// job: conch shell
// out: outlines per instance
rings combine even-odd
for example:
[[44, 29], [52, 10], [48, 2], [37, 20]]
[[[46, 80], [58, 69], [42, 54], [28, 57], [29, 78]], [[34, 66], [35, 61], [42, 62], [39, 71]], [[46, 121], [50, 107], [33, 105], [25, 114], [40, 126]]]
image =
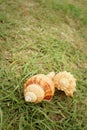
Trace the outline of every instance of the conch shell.
[[47, 75], [42, 74], [38, 74], [33, 76], [29, 79], [27, 81], [24, 85], [24, 93], [25, 101], [27, 102], [31, 102], [38, 103], [42, 101], [43, 100], [50, 100], [54, 94], [55, 89], [54, 84], [52, 80], [53, 76], [54, 78], [55, 73], [53, 72], [52, 72]]
[[73, 92], [77, 91], [76, 90], [76, 80], [71, 73], [64, 71], [65, 72], [60, 72], [55, 75], [53, 79], [54, 81], [55, 87], [59, 90], [60, 90], [64, 91], [67, 96], [73, 96]]

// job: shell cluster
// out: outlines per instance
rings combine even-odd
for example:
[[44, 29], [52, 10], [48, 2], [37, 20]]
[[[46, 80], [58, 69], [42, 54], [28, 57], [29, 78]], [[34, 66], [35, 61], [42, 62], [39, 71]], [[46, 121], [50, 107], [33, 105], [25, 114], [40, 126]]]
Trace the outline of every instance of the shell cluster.
[[60, 72], [56, 74], [54, 73], [56, 72], [50, 72], [50, 73], [46, 75], [42, 74], [38, 74], [33, 76], [26, 81], [24, 85], [24, 97], [26, 102], [31, 102], [38, 103], [44, 100], [50, 101], [52, 98], [54, 94], [55, 90], [56, 87], [59, 90], [64, 91], [67, 96], [73, 96], [73, 92], [77, 91], [76, 90], [76, 80], [73, 76], [73, 75], [68, 72], [64, 71], [65, 72]]

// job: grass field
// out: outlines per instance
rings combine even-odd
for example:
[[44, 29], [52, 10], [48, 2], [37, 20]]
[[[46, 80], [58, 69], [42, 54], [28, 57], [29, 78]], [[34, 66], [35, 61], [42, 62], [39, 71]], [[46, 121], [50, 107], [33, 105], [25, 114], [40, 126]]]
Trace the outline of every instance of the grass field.
[[[26, 0], [0, 0], [0, 130], [87, 130], [87, 52], [87, 0]], [[25, 103], [23, 93], [23, 85], [27, 79], [33, 75], [38, 73], [42, 73], [46, 74], [54, 70], [57, 74], [57, 72], [66, 70], [71, 72], [77, 80], [77, 90], [73, 97], [74, 98], [68, 97], [62, 92], [56, 90], [55, 94], [53, 98], [49, 103], [44, 101], [38, 104]]]

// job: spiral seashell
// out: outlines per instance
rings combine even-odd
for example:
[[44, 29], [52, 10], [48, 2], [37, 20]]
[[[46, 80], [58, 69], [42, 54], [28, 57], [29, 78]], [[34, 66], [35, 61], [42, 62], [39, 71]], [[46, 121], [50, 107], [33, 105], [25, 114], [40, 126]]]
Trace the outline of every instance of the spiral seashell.
[[52, 97], [54, 94], [55, 89], [54, 84], [52, 80], [52, 79], [54, 75], [55, 74], [52, 73], [48, 74], [48, 76], [43, 74], [38, 74], [33, 76], [29, 79], [27, 81], [24, 85], [24, 93], [25, 101], [28, 102], [33, 102], [38, 103], [42, 101], [43, 100], [48, 100], [49, 101]]
[[77, 91], [76, 90], [76, 80], [73, 76], [73, 75], [68, 72], [64, 71], [65, 72], [60, 72], [54, 76], [53, 80], [54, 80], [55, 87], [59, 90], [60, 90], [64, 91], [67, 96], [73, 96], [73, 92]]

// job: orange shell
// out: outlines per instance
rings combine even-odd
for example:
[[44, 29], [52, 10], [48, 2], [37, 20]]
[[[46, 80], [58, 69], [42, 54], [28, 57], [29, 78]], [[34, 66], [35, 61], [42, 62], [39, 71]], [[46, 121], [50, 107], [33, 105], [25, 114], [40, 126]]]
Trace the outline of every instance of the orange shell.
[[38, 74], [31, 77], [31, 78], [27, 80], [27, 81], [24, 85], [24, 91], [29, 85], [34, 84], [36, 84], [40, 86], [42, 86], [40, 87], [44, 90], [45, 94], [44, 99], [46, 100], [50, 100], [54, 94], [55, 89], [53, 81], [51, 80], [52, 79], [43, 74]]

